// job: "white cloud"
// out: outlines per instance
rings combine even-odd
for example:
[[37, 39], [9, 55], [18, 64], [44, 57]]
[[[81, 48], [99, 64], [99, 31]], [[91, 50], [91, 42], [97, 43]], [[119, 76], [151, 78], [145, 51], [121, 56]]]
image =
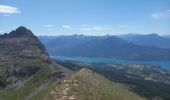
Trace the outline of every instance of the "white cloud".
[[98, 26], [93, 26], [89, 27], [84, 27], [79, 30], [86, 31], [104, 31], [109, 29], [109, 28]]
[[49, 24], [48, 25], [44, 25], [44, 27], [55, 27], [57, 25]]
[[74, 29], [72, 27], [68, 25], [65, 25], [61, 27], [64, 27], [62, 28], [69, 29]]
[[0, 13], [2, 14], [9, 15], [10, 14], [21, 13], [20, 9], [19, 11], [18, 8], [10, 6], [4, 5], [0, 5]]
[[170, 19], [170, 10], [168, 10], [166, 11], [157, 13], [151, 14], [151, 17], [155, 19]]

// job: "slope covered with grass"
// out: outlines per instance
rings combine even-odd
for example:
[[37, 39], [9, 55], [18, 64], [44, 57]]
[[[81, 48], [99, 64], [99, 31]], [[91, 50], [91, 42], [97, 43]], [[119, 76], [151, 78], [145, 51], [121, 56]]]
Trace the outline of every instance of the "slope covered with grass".
[[[34, 99], [38, 100], [145, 100], [145, 98], [143, 98], [134, 93], [129, 91], [128, 88], [120, 84], [112, 82], [111, 81], [96, 73], [88, 69], [85, 69], [85, 68], [76, 72], [64, 79], [60, 82], [57, 82], [50, 86], [49, 85], [49, 90], [43, 91], [45, 92], [38, 95], [31, 99], [36, 100]], [[40, 98], [40, 95], [43, 98], [39, 99], [36, 98]]]

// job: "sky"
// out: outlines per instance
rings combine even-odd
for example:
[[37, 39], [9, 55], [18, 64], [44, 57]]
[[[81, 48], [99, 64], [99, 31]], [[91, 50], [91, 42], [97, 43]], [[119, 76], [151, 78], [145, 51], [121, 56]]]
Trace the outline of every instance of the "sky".
[[160, 35], [170, 35], [170, 0], [0, 0], [0, 34], [7, 33], [15, 29], [20, 26], [24, 26], [31, 30], [36, 36], [43, 35], [53, 36], [56, 35], [70, 35], [74, 34], [95, 35], [115, 35], [131, 33], [146, 34], [156, 33]]

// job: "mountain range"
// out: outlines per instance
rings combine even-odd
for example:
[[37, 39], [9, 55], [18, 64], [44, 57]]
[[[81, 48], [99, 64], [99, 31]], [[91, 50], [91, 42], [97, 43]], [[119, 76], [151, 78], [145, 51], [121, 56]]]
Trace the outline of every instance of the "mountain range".
[[[9, 33], [5, 33], [4, 35], [0, 35], [0, 100], [115, 100], [145, 100], [146, 98], [139, 95], [131, 90], [130, 88], [123, 84], [112, 81], [101, 75], [89, 69], [85, 68], [75, 71], [71, 70], [59, 63], [51, 59], [50, 58], [44, 46], [34, 34], [28, 29], [22, 26], [21, 26]], [[124, 43], [124, 41], [121, 42]]]
[[165, 36], [160, 36], [154, 33], [146, 35], [136, 34], [129, 34], [121, 35], [117, 36], [119, 37], [128, 41], [128, 42], [132, 42], [132, 43], [144, 46], [149, 46], [163, 48], [170, 48], [170, 38], [168, 36], [164, 37]]
[[155, 34], [151, 34], [149, 35], [132, 35], [112, 36], [88, 36], [80, 35], [60, 36], [48, 37], [44, 36], [40, 36], [39, 38], [44, 44], [47, 49], [48, 53], [49, 51], [50, 56], [65, 56], [84, 57], [103, 57], [117, 59], [139, 60], [170, 60], [170, 50], [169, 46], [170, 42], [168, 38], [161, 37]]

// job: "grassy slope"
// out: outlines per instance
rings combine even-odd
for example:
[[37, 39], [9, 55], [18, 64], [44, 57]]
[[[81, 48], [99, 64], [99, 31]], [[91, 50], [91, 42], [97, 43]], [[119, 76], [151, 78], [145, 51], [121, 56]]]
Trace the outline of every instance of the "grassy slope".
[[37, 95], [30, 100], [68, 100], [72, 98], [73, 99], [74, 97], [74, 100], [144, 100], [144, 98], [140, 97], [134, 93], [129, 91], [128, 89], [121, 85], [117, 83], [114, 83], [96, 73], [93, 72], [87, 69], [81, 69], [80, 71], [76, 72], [70, 76], [60, 82], [57, 82], [50, 85], [47, 90], [45, 90]]
[[[69, 61], [67, 62], [62, 62], [58, 61], [56, 62], [72, 70], [78, 70], [82, 68], [88, 68], [94, 71], [103, 75], [114, 82], [119, 82], [126, 85], [127, 86], [134, 92], [139, 95], [148, 98], [149, 100], [153, 99], [154, 100], [170, 100], [170, 95], [168, 94], [170, 90], [169, 81], [170, 80], [169, 75], [169, 71], [160, 68], [154, 67], [156, 66], [151, 67], [150, 65], [123, 65], [107, 64], [97, 63], [89, 64], [78, 62]], [[149, 77], [157, 81], [148, 80], [147, 81], [145, 77]], [[130, 73], [132, 74], [129, 74]], [[169, 84], [166, 84], [167, 83]], [[160, 99], [161, 98], [163, 99]]]
[[55, 68], [54, 66], [43, 62], [39, 59], [35, 60], [31, 60], [24, 63], [24, 62], [21, 61], [24, 61], [20, 59], [20, 62], [22, 62], [21, 64], [24, 65], [33, 65], [39, 67], [41, 67], [41, 70], [32, 76], [30, 77], [32, 77], [30, 81], [25, 84], [24, 85], [23, 87], [11, 89], [3, 91], [0, 91], [0, 100], [2, 99], [3, 100], [3, 99], [6, 100], [23, 100], [24, 98], [25, 97], [32, 92], [39, 86], [48, 80], [48, 75], [53, 72], [57, 70]]

